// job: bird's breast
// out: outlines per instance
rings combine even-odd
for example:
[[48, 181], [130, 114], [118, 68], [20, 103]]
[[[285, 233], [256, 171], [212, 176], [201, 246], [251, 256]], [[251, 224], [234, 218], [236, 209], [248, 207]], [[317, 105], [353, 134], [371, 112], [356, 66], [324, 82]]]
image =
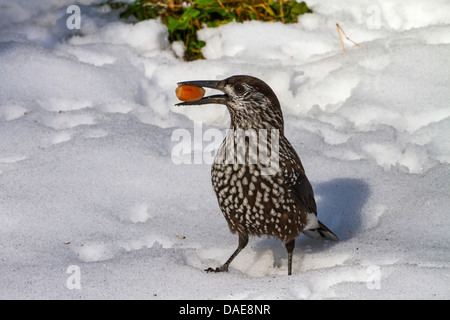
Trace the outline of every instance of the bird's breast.
[[232, 164], [214, 163], [212, 169], [212, 182], [219, 205], [230, 227], [231, 231], [257, 235], [265, 234], [270, 236], [274, 236], [284, 241], [294, 238], [301, 232], [304, 218], [301, 217], [301, 212], [289, 191], [284, 186], [282, 174], [268, 175], [262, 175], [260, 166], [256, 164]]

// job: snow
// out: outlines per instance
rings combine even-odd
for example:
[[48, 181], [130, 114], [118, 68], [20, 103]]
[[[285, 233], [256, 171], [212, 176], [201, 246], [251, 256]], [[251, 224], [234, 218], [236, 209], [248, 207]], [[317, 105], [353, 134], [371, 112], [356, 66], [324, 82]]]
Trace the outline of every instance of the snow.
[[[167, 30], [160, 22], [151, 20], [133, 24], [119, 19], [117, 13], [86, 0], [77, 3], [81, 10], [81, 30], [66, 28], [67, 10], [73, 1], [16, 1], [0, 0], [0, 299], [330, 299], [450, 299], [450, 246], [449, 191], [450, 135], [450, 2], [404, 1], [309, 0], [314, 13], [300, 18], [297, 24], [248, 22], [243, 24], [232, 23], [213, 29], [202, 29], [198, 36], [207, 43], [203, 52], [207, 59], [188, 63], [178, 58], [182, 45], [167, 42]], [[314, 188], [320, 219], [342, 239], [339, 243], [321, 242], [300, 235], [296, 242], [292, 276], [287, 276], [287, 255], [282, 243], [274, 239], [253, 238], [231, 265], [229, 273], [207, 274], [202, 269], [221, 265], [237, 247], [237, 236], [230, 233], [219, 208], [210, 182], [210, 144], [219, 141], [230, 120], [224, 106], [174, 107], [176, 83], [183, 80], [222, 79], [235, 74], [249, 74], [265, 80], [276, 92], [284, 110], [286, 135], [299, 153]], [[337, 21], [359, 48], [345, 40], [346, 52], [342, 52], [335, 25]], [[173, 153], [182, 136], [192, 139], [192, 151], [186, 154]], [[79, 288], [68, 285], [71, 280], [79, 281]]]

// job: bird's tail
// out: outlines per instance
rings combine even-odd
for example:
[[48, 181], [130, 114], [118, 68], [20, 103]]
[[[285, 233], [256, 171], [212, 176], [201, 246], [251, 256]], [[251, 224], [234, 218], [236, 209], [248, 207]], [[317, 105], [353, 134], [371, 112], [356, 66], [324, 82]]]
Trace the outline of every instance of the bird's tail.
[[330, 230], [322, 223], [318, 220], [319, 227], [313, 229], [303, 230], [303, 233], [309, 237], [316, 239], [322, 239], [335, 241], [339, 241], [339, 238]]

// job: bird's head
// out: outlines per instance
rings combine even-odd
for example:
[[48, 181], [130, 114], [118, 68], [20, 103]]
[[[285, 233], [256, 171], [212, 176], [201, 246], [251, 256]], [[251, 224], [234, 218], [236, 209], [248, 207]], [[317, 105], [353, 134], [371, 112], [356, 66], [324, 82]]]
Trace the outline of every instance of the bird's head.
[[281, 108], [278, 100], [272, 89], [263, 81], [255, 77], [244, 75], [236, 75], [222, 80], [206, 80], [179, 82], [178, 85], [187, 85], [210, 88], [220, 90], [223, 94], [209, 96], [193, 101], [178, 103], [177, 106], [185, 106], [211, 104], [222, 104], [227, 106], [231, 117], [231, 127], [234, 129], [247, 129], [251, 128], [256, 129], [276, 129], [283, 130], [283, 118]]

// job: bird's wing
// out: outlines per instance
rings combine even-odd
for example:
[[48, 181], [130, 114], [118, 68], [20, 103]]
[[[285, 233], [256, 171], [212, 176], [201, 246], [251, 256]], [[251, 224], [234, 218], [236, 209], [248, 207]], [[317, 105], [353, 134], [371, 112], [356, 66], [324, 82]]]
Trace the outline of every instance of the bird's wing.
[[288, 154], [290, 159], [287, 159], [287, 161], [281, 161], [285, 164], [283, 170], [284, 185], [291, 193], [298, 202], [305, 208], [307, 212], [313, 213], [317, 216], [317, 207], [315, 202], [313, 189], [307, 177], [306, 177], [304, 169], [301, 163], [300, 159], [295, 151], [288, 141], [287, 143], [287, 147], [289, 150]]
[[328, 240], [339, 241], [338, 237], [321, 222], [317, 218], [317, 208], [312, 187], [305, 174], [304, 169], [298, 156], [290, 144], [287, 145], [291, 149], [289, 153], [291, 158], [296, 160], [294, 161], [283, 161], [287, 164], [283, 169], [285, 186], [290, 191], [294, 198], [306, 211], [306, 222], [305, 229], [302, 231], [308, 236], [314, 238], [320, 238]]
[[296, 200], [300, 202], [305, 208], [307, 212], [314, 213], [317, 217], [317, 208], [312, 187], [309, 181], [304, 173], [300, 173], [294, 183], [290, 189]]

